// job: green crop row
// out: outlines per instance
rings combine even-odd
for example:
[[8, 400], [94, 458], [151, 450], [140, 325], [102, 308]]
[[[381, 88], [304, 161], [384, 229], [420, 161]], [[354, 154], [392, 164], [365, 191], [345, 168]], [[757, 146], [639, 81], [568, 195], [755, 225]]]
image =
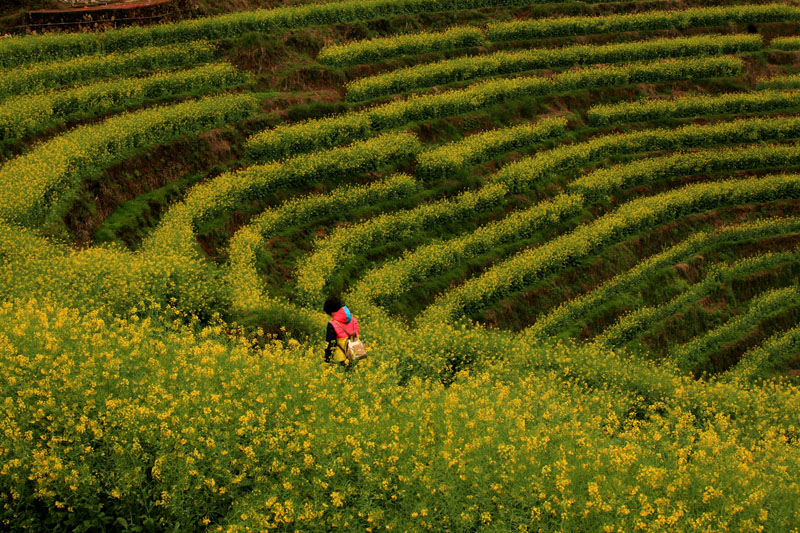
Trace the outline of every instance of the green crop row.
[[69, 197], [68, 192], [86, 178], [137, 151], [179, 137], [214, 128], [250, 115], [258, 109], [259, 99], [249, 95], [226, 95], [211, 97], [170, 106], [159, 107], [117, 116], [100, 123], [79, 127], [36, 146], [29, 152], [7, 162], [0, 170], [0, 217], [27, 223], [41, 220], [62, 201]]
[[195, 229], [203, 222], [233, 209], [242, 202], [261, 199], [281, 188], [307, 187], [315, 183], [332, 180], [338, 180], [346, 176], [370, 172], [413, 156], [420, 150], [420, 143], [414, 135], [402, 133], [384, 135], [350, 145], [287, 160], [283, 162], [252, 166], [235, 172], [225, 173], [211, 181], [197, 186], [190, 191], [184, 201], [175, 205], [169, 210], [160, 224], [146, 242], [146, 249], [167, 251], [181, 255], [192, 255], [195, 243]]
[[753, 299], [750, 303], [746, 312], [674, 349], [670, 357], [679, 369], [698, 375], [707, 369], [711, 356], [725, 346], [738, 340], [744, 335], [757, 327], [763, 322], [789, 309], [800, 305], [800, 291], [795, 287], [791, 286], [783, 288], [770, 290]]
[[503, 296], [522, 289], [553, 274], [575, 265], [605, 246], [667, 221], [714, 208], [748, 202], [761, 202], [800, 197], [800, 175], [779, 175], [760, 178], [696, 184], [665, 193], [630, 201], [611, 213], [543, 245], [528, 250], [500, 263], [442, 296], [420, 316], [421, 322], [447, 321], [457, 319], [467, 312], [474, 313], [484, 308]]
[[410, 67], [351, 81], [346, 86], [346, 98], [351, 101], [360, 101], [440, 84], [447, 84], [491, 76], [512, 74], [529, 70], [601, 63], [627, 62], [684, 57], [699, 57], [757, 51], [762, 47], [761, 35], [706, 35], [600, 45], [581, 45], [558, 48], [545, 48], [510, 52], [504, 51], [486, 55], [452, 59]]
[[455, 197], [403, 211], [379, 216], [357, 225], [337, 230], [316, 244], [314, 251], [301, 262], [297, 272], [297, 285], [305, 301], [316, 305], [333, 273], [352, 257], [353, 251], [366, 249], [413, 236], [419, 232], [435, 228], [443, 223], [472, 218], [477, 214], [501, 203], [507, 191], [502, 185], [490, 185], [475, 191], [466, 191]]
[[254, 134], [247, 141], [246, 146], [248, 154], [255, 160], [264, 161], [286, 158], [298, 154], [306, 153], [329, 148], [362, 139], [368, 138], [376, 134], [378, 128], [374, 128], [368, 111], [349, 113], [340, 116], [309, 120], [294, 124], [281, 126]]
[[678, 263], [685, 262], [715, 243], [753, 241], [784, 234], [800, 232], [800, 219], [791, 218], [787, 219], [769, 219], [721, 228], [712, 232], [703, 232], [694, 234], [683, 242], [644, 260], [627, 272], [618, 275], [587, 294], [563, 303], [543, 316], [539, 317], [533, 325], [526, 330], [527, 334], [543, 340], [549, 337], [561, 336], [566, 329], [584, 322], [586, 317], [593, 309], [618, 296], [635, 290], [638, 285], [651, 278], [658, 271]]
[[75, 88], [41, 94], [16, 97], [3, 101], [0, 110], [0, 141], [21, 138], [38, 132], [48, 127], [59, 125], [76, 118], [99, 114], [120, 108], [133, 107], [152, 99], [204, 92], [213, 92], [233, 87], [245, 83], [249, 76], [226, 63], [206, 65], [187, 70], [171, 72], [160, 72], [144, 78], [132, 78], [100, 82]]
[[[395, 127], [412, 120], [426, 120], [442, 116], [446, 109], [450, 114], [463, 113], [508, 100], [524, 97], [538, 97], [576, 90], [588, 90], [641, 83], [651, 83], [693, 79], [737, 76], [741, 73], [742, 61], [732, 57], [689, 59], [624, 64], [617, 66], [600, 66], [568, 71], [549, 77], [539, 76], [497, 79], [476, 84], [467, 88], [432, 96], [413, 98], [371, 110], [371, 118], [382, 128]], [[468, 95], [472, 101], [466, 99]]]
[[144, 305], [170, 306], [199, 317], [208, 317], [223, 305], [226, 297], [210, 265], [197, 261], [174, 260], [163, 256], [134, 253], [115, 247], [90, 247], [78, 250], [45, 239], [38, 228], [30, 229], [0, 221], [0, 293], [4, 299], [16, 296], [42, 298], [46, 294], [56, 297], [61, 304], [79, 306], [89, 312], [111, 313], [120, 316], [128, 316], [134, 307], [144, 310]]
[[592, 200], [611, 194], [616, 191], [643, 186], [678, 177], [726, 171], [791, 166], [800, 164], [800, 145], [757, 144], [721, 149], [708, 149], [692, 152], [678, 153], [662, 157], [641, 159], [596, 170], [568, 184], [568, 190], [584, 195], [587, 199]]
[[247, 142], [247, 150], [254, 159], [264, 160], [290, 156], [305, 151], [311, 151], [370, 136], [381, 130], [399, 127], [409, 122], [421, 120], [430, 120], [478, 110], [509, 100], [553, 94], [559, 92], [626, 85], [635, 83], [656, 82], [735, 76], [741, 73], [742, 61], [731, 57], [663, 61], [655, 63], [636, 63], [628, 65], [593, 67], [563, 73], [550, 77], [525, 77], [484, 81], [462, 89], [451, 90], [441, 94], [416, 96], [400, 101], [377, 106], [359, 112], [337, 117], [314, 120], [268, 130], [254, 135]]
[[605, 135], [572, 145], [566, 145], [525, 158], [504, 167], [490, 178], [491, 181], [504, 183], [514, 192], [527, 190], [537, 184], [543, 184], [553, 179], [558, 173], [578, 168], [592, 161], [618, 155], [665, 150], [677, 150], [711, 145], [772, 140], [779, 141], [800, 138], [800, 117], [765, 118], [743, 119], [707, 125], [691, 124], [674, 129], [660, 128], [623, 134]]
[[317, 60], [321, 63], [338, 67], [345, 67], [358, 64], [379, 62], [384, 59], [405, 55], [416, 55], [430, 52], [485, 45], [485, 41], [482, 30], [475, 27], [466, 26], [452, 28], [442, 32], [425, 32], [399, 35], [327, 46], [320, 51]]
[[420, 190], [419, 184], [410, 176], [403, 174], [395, 174], [383, 180], [366, 185], [344, 186], [336, 188], [326, 193], [289, 200], [278, 207], [265, 211], [233, 236], [229, 248], [230, 263], [228, 271], [229, 286], [231, 287], [234, 306], [243, 310], [258, 308], [261, 302], [266, 296], [256, 268], [256, 250], [263, 245], [266, 240], [284, 227], [298, 225], [313, 219], [351, 210], [360, 206], [404, 198]]
[[[771, 6], [764, 5], [732, 6], [663, 11], [626, 15], [584, 16], [549, 18], [517, 21], [490, 25], [488, 35], [475, 34], [476, 45], [496, 41], [516, 40], [610, 33], [617, 33], [622, 31], [683, 30], [692, 28], [738, 24], [742, 25], [765, 22], [788, 22], [800, 20], [800, 10], [793, 6], [779, 4]], [[445, 51], [454, 47], [449, 41], [440, 39], [441, 34], [433, 34], [425, 32], [385, 38], [367, 39], [342, 45], [334, 45], [323, 50], [319, 60], [340, 66], [384, 60], [403, 55]], [[335, 56], [340, 51], [348, 56], [340, 62], [327, 59], [328, 50]], [[413, 47], [392, 46], [396, 42], [420, 43], [418, 50]], [[459, 27], [467, 32], [475, 32], [474, 26]]]
[[781, 50], [788, 51], [795, 51], [800, 50], [800, 37], [787, 37], [783, 38], [778, 38], [771, 40], [770, 47]]
[[518, 149], [542, 142], [545, 140], [565, 136], [567, 121], [564, 117], [555, 117], [540, 120], [534, 123], [528, 123], [468, 136], [460, 141], [449, 143], [419, 154], [417, 172], [419, 176], [427, 180], [440, 179], [509, 151]]
[[[606, 388], [629, 391], [644, 399], [654, 408], [659, 409], [663, 402], [677, 402], [686, 406], [686, 412], [710, 414], [708, 407], [713, 406], [726, 415], [725, 419], [758, 431], [758, 418], [753, 416], [756, 411], [769, 412], [769, 417], [788, 431], [797, 427], [796, 389], [792, 387], [743, 387], [738, 383], [724, 383], [716, 381], [699, 381], [674, 371], [669, 365], [657, 365], [652, 362], [632, 357], [624, 351], [610, 349], [594, 343], [544, 343], [540, 340], [523, 335], [515, 337], [515, 342], [509, 347], [508, 354], [527, 346], [543, 345], [542, 353], [527, 358], [529, 373], [538, 375], [550, 372], [566, 381], [577, 381], [602, 390]], [[479, 338], [492, 332], [477, 327], [471, 338]], [[453, 328], [453, 337], [459, 340], [453, 344], [459, 344], [464, 335], [456, 336], [465, 330]], [[694, 416], [684, 415], [686, 420], [698, 421]]]
[[[342, 250], [358, 247], [374, 246], [377, 242], [385, 243], [390, 234], [394, 240], [419, 230], [420, 225], [425, 225], [428, 218], [438, 216], [442, 212], [455, 212], [459, 205], [466, 204], [473, 213], [473, 193], [466, 193], [465, 197], [455, 200], [445, 200], [406, 212], [384, 216], [379, 219], [368, 221], [358, 227], [339, 232], [322, 242], [314, 253], [301, 268], [298, 283], [309, 299], [315, 298], [323, 288], [332, 271], [328, 267], [333, 264], [341, 266], [345, 259]], [[424, 175], [429, 176], [475, 163], [500, 151], [537, 141], [554, 134], [563, 134], [566, 121], [562, 118], [552, 118], [529, 124], [473, 136], [453, 145], [445, 145], [431, 152], [418, 155], [418, 162], [430, 170], [423, 171]], [[574, 213], [578, 207], [574, 197], [567, 196], [550, 205], [538, 207], [522, 214], [513, 215], [508, 219], [477, 231], [471, 238], [454, 240], [464, 245], [460, 252], [463, 256], [476, 252], [484, 243], [501, 242], [509, 235], [526, 234], [537, 226], [539, 218], [547, 218], [551, 223]], [[505, 188], [492, 187], [488, 193], [494, 203], [496, 195], [504, 192]], [[380, 290], [376, 285], [371, 289]]]
[[[626, 153], [654, 149], [667, 149], [671, 147], [689, 147], [711, 143], [730, 142], [734, 140], [757, 140], [761, 137], [783, 139], [800, 136], [800, 118], [778, 118], [774, 119], [751, 119], [705, 126], [695, 125], [685, 126], [678, 130], [658, 130], [608, 136], [538, 154], [527, 162], [523, 161], [525, 171], [516, 170], [514, 176], [521, 172], [535, 172], [541, 180], [566, 166], [575, 167], [587, 164], [594, 159], [605, 157], [611, 153]], [[790, 159], [783, 152], [790, 151], [795, 147], [774, 147], [774, 161], [785, 162]], [[308, 274], [309, 280], [318, 275], [317, 282], [323, 285], [309, 290], [309, 294], [316, 294], [324, 286], [323, 274]], [[735, 163], [743, 164], [745, 158], [737, 160], [728, 156], [720, 165]], [[753, 153], [769, 149], [757, 147], [748, 147], [747, 157], [752, 157]], [[504, 169], [489, 179], [492, 182], [508, 183], [495, 177], [506, 173]], [[346, 247], [344, 234], [335, 245], [341, 248]], [[309, 271], [322, 272], [325, 268], [308, 266]], [[684, 165], [685, 168], [677, 169], [686, 172], [691, 171], [692, 165]], [[309, 259], [307, 263], [313, 266], [316, 260]], [[669, 172], [672, 167], [667, 163], [665, 172]], [[680, 154], [692, 158], [696, 157], [692, 154]], [[517, 192], [527, 190], [518, 187]], [[380, 290], [379, 285], [374, 285], [376, 290]], [[523, 184], [537, 183], [535, 180]], [[758, 158], [754, 164], [761, 164]], [[328, 248], [327, 243], [320, 247]], [[691, 164], [696, 164], [695, 158]]]
[[777, 76], [773, 78], [760, 80], [757, 86], [758, 90], [771, 89], [779, 90], [781, 89], [785, 90], [800, 89], [800, 74], [793, 74], [791, 75]]
[[69, 86], [102, 78], [129, 76], [151, 70], [195, 65], [213, 59], [215, 52], [211, 45], [201, 42], [192, 42], [175, 45], [146, 47], [127, 52], [119, 52], [96, 56], [82, 57], [61, 61], [48, 62], [35, 65], [0, 71], [0, 99], [60, 87]]
[[713, 266], [705, 278], [668, 302], [661, 305], [637, 309], [623, 316], [594, 340], [610, 348], [619, 347], [629, 342], [656, 323], [679, 312], [688, 305], [717, 291], [724, 282], [765, 270], [790, 261], [796, 261], [799, 253], [798, 252], [766, 253], [755, 257], [744, 258], [731, 265], [723, 264]]
[[632, 31], [677, 30], [700, 27], [725, 26], [733, 24], [741, 25], [770, 22], [787, 22], [800, 20], [800, 8], [782, 4], [770, 5], [746, 5], [643, 12], [630, 14], [617, 14], [600, 17], [585, 16], [522, 20], [490, 24], [487, 33], [487, 38], [493, 42], [511, 41], [580, 35], [614, 33]]
[[739, 362], [732, 368], [721, 376], [722, 380], [737, 382], [751, 381], [761, 378], [768, 378], [772, 371], [779, 368], [795, 359], [800, 351], [800, 325], [786, 331], [780, 332], [767, 339], [762, 345], [750, 350], [743, 354]]
[[365, 298], [378, 305], [385, 305], [403, 293], [411, 289], [414, 283], [422, 281], [453, 268], [458, 264], [468, 259], [490, 251], [495, 246], [528, 238], [549, 225], [557, 223], [583, 210], [583, 198], [578, 195], [560, 195], [550, 201], [542, 202], [524, 210], [514, 212], [501, 220], [493, 222], [479, 228], [470, 234], [420, 247], [367, 273], [356, 285], [353, 292], [358, 294], [359, 301]]
[[[592, 106], [587, 112], [588, 122], [594, 126], [609, 126], [617, 124], [657, 120], [668, 118], [682, 118], [705, 115], [713, 115], [754, 113], [792, 109], [800, 106], [800, 91], [763, 90], [755, 92], [733, 93], [718, 95], [692, 95], [671, 99], [657, 99], [649, 98], [631, 102], [623, 102], [616, 104]], [[800, 76], [796, 85], [800, 88]]]
[[278, 33], [313, 26], [358, 22], [396, 16], [445, 11], [496, 7], [533, 5], [554, 0], [350, 0], [338, 2], [236, 12], [218, 16], [184, 20], [180, 22], [142, 27], [133, 27], [96, 33], [72, 33], [3, 38], [0, 42], [0, 67], [11, 67], [23, 64], [88, 54], [132, 49], [155, 44], [176, 43], [204, 39], [212, 40], [237, 37], [249, 32]]

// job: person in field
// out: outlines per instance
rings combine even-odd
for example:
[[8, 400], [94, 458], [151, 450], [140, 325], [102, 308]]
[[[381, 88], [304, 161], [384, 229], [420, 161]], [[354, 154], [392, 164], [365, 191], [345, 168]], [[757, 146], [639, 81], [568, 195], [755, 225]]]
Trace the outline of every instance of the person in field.
[[361, 358], [353, 353], [355, 344], [363, 346], [358, 339], [359, 331], [359, 324], [348, 308], [344, 306], [338, 297], [331, 297], [325, 301], [323, 309], [331, 318], [327, 326], [326, 337], [327, 346], [325, 352], [325, 361], [329, 363], [336, 363], [345, 366]]

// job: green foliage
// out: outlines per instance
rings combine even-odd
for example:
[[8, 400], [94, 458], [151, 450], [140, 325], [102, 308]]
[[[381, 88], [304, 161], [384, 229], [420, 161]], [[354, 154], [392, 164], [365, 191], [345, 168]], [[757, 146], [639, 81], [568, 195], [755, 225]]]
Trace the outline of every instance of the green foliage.
[[[370, 115], [379, 128], [396, 127], [413, 120], [424, 120], [477, 110], [492, 104], [523, 97], [536, 97], [571, 91], [629, 85], [635, 83], [646, 83], [734, 76], [741, 73], [741, 60], [732, 57], [675, 60], [651, 63], [634, 63], [617, 66], [590, 67], [561, 73], [551, 77], [537, 76], [533, 77], [503, 78], [475, 84], [465, 89], [452, 90], [443, 94], [412, 97], [407, 100], [372, 109]], [[361, 100], [375, 95], [348, 91], [348, 99]]]
[[729, 371], [722, 375], [721, 379], [728, 381], [745, 381], [771, 377], [773, 371], [782, 369], [800, 354], [800, 325], [784, 332], [778, 332], [761, 345], [743, 354], [739, 362]]
[[148, 100], [187, 94], [208, 93], [226, 89], [242, 84], [248, 79], [247, 75], [226, 63], [206, 65], [183, 71], [157, 73], [147, 77], [105, 81], [66, 90], [10, 98], [2, 102], [0, 110], [0, 140], [10, 140], [34, 134], [48, 127], [59, 125], [79, 117], [90, 116], [117, 109], [136, 106]]
[[589, 199], [596, 199], [622, 189], [634, 188], [680, 177], [746, 169], [779, 168], [797, 165], [800, 161], [800, 145], [758, 144], [720, 149], [709, 149], [692, 152], [680, 153], [658, 158], [648, 158], [596, 170], [575, 180], [568, 184], [568, 189]]
[[800, 50], [800, 38], [796, 37], [786, 37], [784, 38], [777, 38], [772, 40], [770, 44], [771, 47], [779, 50], [790, 51], [796, 51]]
[[419, 191], [419, 185], [412, 177], [402, 174], [396, 174], [384, 180], [367, 185], [338, 187], [325, 194], [316, 195], [290, 200], [275, 208], [267, 210], [235, 234], [229, 247], [230, 259], [228, 278], [233, 297], [233, 305], [239, 309], [248, 310], [259, 309], [269, 298], [265, 295], [255, 267], [257, 249], [282, 228], [303, 223], [316, 218], [339, 212], [345, 212], [360, 205], [397, 200]]
[[627, 85], [635, 83], [732, 76], [741, 73], [741, 60], [725, 57], [703, 59], [666, 61], [657, 63], [642, 63], [608, 67], [593, 67], [567, 72], [551, 77], [532, 77], [506, 78], [481, 82], [463, 89], [455, 89], [439, 94], [414, 96], [404, 100], [376, 106], [342, 116], [308, 121], [303, 123], [279, 127], [256, 134], [248, 140], [247, 149], [254, 159], [270, 159], [324, 148], [374, 135], [378, 131], [400, 127], [409, 122], [430, 120], [477, 111], [498, 103], [521, 98], [541, 96], [576, 90]]
[[770, 22], [791, 22], [800, 20], [800, 8], [782, 4], [767, 4], [765, 5], [742, 5], [661, 11], [627, 14], [617, 14], [600, 17], [569, 17], [523, 20], [490, 24], [487, 33], [487, 38], [493, 42], [595, 34], [600, 34], [633, 31], [680, 30], [699, 27], [722, 26], [733, 24], [741, 25]]
[[526, 97], [540, 96], [581, 89], [617, 86], [635, 83], [694, 78], [723, 77], [734, 75], [740, 72], [741, 62], [734, 58], [710, 58], [701, 60], [678, 60], [655, 63], [644, 63], [607, 67], [593, 67], [567, 72], [551, 77], [534, 77], [506, 78], [478, 83], [467, 88], [453, 90], [437, 95], [424, 95], [370, 109], [369, 114], [374, 128], [382, 129], [396, 127], [415, 120], [426, 120], [478, 110], [503, 101]]
[[420, 150], [420, 142], [411, 134], [395, 133], [314, 154], [290, 159], [282, 162], [251, 166], [235, 172], [226, 173], [207, 183], [196, 186], [187, 195], [184, 201], [172, 207], [145, 244], [146, 248], [152, 251], [190, 256], [195, 254], [195, 230], [199, 224], [220, 214], [229, 212], [241, 203], [260, 199], [281, 188], [307, 187], [315, 183], [376, 170], [392, 162], [409, 158]]
[[786, 253], [764, 254], [759, 256], [743, 259], [731, 265], [718, 265], [700, 282], [663, 305], [638, 309], [627, 314], [619, 319], [616, 324], [610, 327], [597, 338], [598, 342], [608, 347], [617, 347], [629, 342], [641, 334], [657, 322], [671, 316], [690, 303], [698, 300], [712, 293], [726, 281], [737, 278], [763, 270], [788, 261], [795, 261], [798, 256], [798, 252], [784, 252]]
[[330, 148], [373, 136], [370, 118], [368, 114], [363, 112], [346, 114], [341, 116], [310, 120], [263, 131], [250, 137], [247, 142], [247, 150], [251, 158], [257, 161], [266, 161], [284, 158], [321, 149]]
[[[753, 24], [761, 22], [787, 22], [796, 21], [800, 15], [795, 7], [777, 4], [772, 6], [764, 5], [735, 6], [700, 8], [670, 11], [657, 11], [641, 14], [547, 18], [535, 20], [519, 20], [511, 22], [490, 24], [486, 37], [471, 27], [459, 27], [448, 30], [450, 35], [459, 35], [459, 30], [472, 37], [476, 41], [464, 44], [471, 46], [483, 44], [484, 40], [499, 41], [609, 33], [673, 29], [680, 30], [699, 27]], [[339, 66], [373, 62], [401, 55], [444, 51], [456, 47], [446, 33], [422, 33], [358, 41], [351, 43], [326, 47], [320, 54], [319, 61]], [[773, 47], [780, 49], [792, 42], [791, 38], [773, 40]]]
[[391, 58], [404, 55], [416, 55], [436, 51], [486, 45], [481, 29], [473, 27], [456, 27], [440, 32], [424, 32], [380, 38], [327, 46], [320, 51], [317, 60], [322, 63], [338, 67], [344, 67], [366, 63], [372, 63]]
[[[706, 115], [757, 113], [793, 109], [800, 106], [800, 91], [763, 90], [756, 92], [733, 93], [720, 95], [689, 95], [672, 99], [655, 99], [649, 98], [632, 102], [623, 102], [616, 104], [592, 106], [587, 112], [589, 124], [596, 126], [610, 126], [616, 124], [657, 120], [668, 118], [682, 118]], [[775, 80], [774, 88], [779, 88], [780, 82]], [[800, 87], [800, 79], [797, 86]]]
[[0, 218], [22, 221], [26, 223], [41, 222], [48, 217], [56, 216], [68, 193], [83, 180], [96, 174], [108, 166], [140, 150], [181, 136], [214, 128], [254, 113], [258, 106], [258, 99], [250, 95], [222, 95], [129, 113], [108, 119], [98, 124], [82, 126], [37, 146], [28, 153], [6, 163], [0, 170]]
[[303, 261], [297, 272], [297, 284], [305, 302], [316, 304], [320, 303], [328, 281], [336, 270], [345, 268], [348, 260], [356, 259], [350, 250], [362, 250], [375, 247], [387, 242], [397, 241], [421, 231], [428, 230], [450, 221], [473, 218], [476, 214], [500, 203], [507, 191], [502, 185], [490, 185], [475, 191], [468, 191], [460, 194], [454, 198], [423, 205], [414, 209], [378, 216], [358, 225], [335, 231], [315, 246], [314, 252]]
[[692, 124], [675, 128], [658, 128], [627, 133], [598, 136], [581, 143], [563, 146], [528, 157], [506, 166], [491, 177], [491, 181], [505, 184], [513, 191], [524, 191], [554, 179], [557, 173], [579, 168], [590, 162], [617, 155], [627, 155], [643, 152], [686, 149], [718, 144], [727, 144], [757, 141], [795, 139], [800, 137], [800, 119], [793, 117], [777, 117], [771, 118], [741, 119], [704, 125]]
[[35, 65], [0, 71], [0, 99], [23, 94], [39, 92], [47, 89], [70, 86], [80, 83], [108, 77], [128, 76], [155, 69], [161, 69], [196, 65], [214, 59], [214, 47], [202, 41], [177, 45], [145, 47], [128, 52], [116, 52], [100, 56], [80, 57], [68, 60], [40, 63]]
[[726, 345], [740, 339], [745, 334], [755, 329], [763, 322], [790, 308], [800, 306], [800, 292], [795, 286], [767, 291], [751, 301], [746, 313], [735, 317], [724, 324], [676, 348], [671, 355], [674, 362], [678, 368], [697, 374], [707, 370], [711, 355]]
[[446, 144], [419, 154], [417, 174], [427, 180], [442, 179], [506, 152], [543, 142], [545, 140], [566, 135], [566, 119], [559, 117], [539, 120], [535, 122], [469, 136], [460, 141]]
[[771, 201], [780, 198], [800, 198], [800, 179], [794, 175], [777, 175], [764, 178], [695, 184], [672, 191], [631, 201], [587, 225], [498, 263], [483, 273], [444, 295], [421, 315], [420, 322], [427, 323], [455, 319], [467, 312], [475, 312], [505, 295], [518, 290], [577, 263], [599, 248], [621, 240], [642, 230], [676, 218], [717, 207], [739, 203]]
[[544, 315], [537, 318], [535, 324], [526, 330], [526, 334], [543, 340], [549, 337], [559, 336], [576, 325], [584, 323], [588, 315], [605, 301], [609, 301], [620, 295], [633, 292], [642, 284], [653, 277], [658, 270], [687, 261], [714, 243], [730, 243], [750, 240], [754, 241], [779, 235], [800, 232], [800, 220], [794, 218], [773, 220], [771, 219], [722, 228], [716, 231], [696, 233], [683, 242], [642, 261], [630, 270], [616, 276], [585, 295], [563, 303]]
[[458, 264], [470, 258], [486, 252], [497, 245], [517, 241], [530, 236], [548, 226], [553, 225], [583, 210], [583, 198], [578, 195], [561, 195], [550, 201], [539, 203], [527, 209], [514, 212], [501, 220], [483, 226], [471, 234], [419, 247], [412, 252], [407, 252], [401, 257], [367, 273], [354, 287], [353, 292], [358, 301], [366, 299], [373, 305], [386, 305], [411, 288], [413, 283], [434, 277], [453, 268]]
[[761, 47], [762, 41], [759, 35], [706, 35], [602, 45], [584, 45], [505, 52], [446, 60], [406, 68], [355, 80], [346, 84], [347, 98], [352, 101], [360, 101], [407, 91], [411, 89], [458, 82], [491, 76], [512, 74], [529, 70], [601, 63], [625, 62], [684, 57], [697, 57], [758, 51]]
[[511, 6], [522, 6], [552, 2], [543, 0], [349, 0], [347, 1], [238, 12], [218, 16], [184, 20], [180, 22], [150, 26], [137, 26], [97, 33], [51, 34], [32, 37], [13, 37], [0, 40], [0, 66], [9, 67], [55, 59], [61, 59], [82, 55], [132, 49], [152, 45], [184, 42], [203, 39], [213, 40], [238, 37], [250, 32], [277, 33], [313, 26], [356, 22], [396, 16], [443, 11]]
[[759, 89], [773, 89], [777, 90], [781, 89], [788, 90], [800, 88], [800, 75], [796, 74], [791, 75], [777, 76], [773, 78], [765, 80], [760, 80], [757, 87]]

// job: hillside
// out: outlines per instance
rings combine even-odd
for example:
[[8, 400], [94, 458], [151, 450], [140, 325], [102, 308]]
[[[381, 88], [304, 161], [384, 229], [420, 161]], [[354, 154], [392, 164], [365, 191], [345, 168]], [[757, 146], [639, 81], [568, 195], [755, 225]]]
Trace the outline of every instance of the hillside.
[[[588, 2], [528, 0], [356, 0], [260, 8], [254, 3], [194, 4], [190, 20], [98, 31], [0, 38], [0, 374], [5, 420], [0, 422], [0, 522], [10, 530], [289, 530], [788, 531], [800, 527], [798, 434], [800, 393], [800, 2]], [[323, 364], [326, 298], [338, 294], [358, 318], [370, 357], [347, 370]]]

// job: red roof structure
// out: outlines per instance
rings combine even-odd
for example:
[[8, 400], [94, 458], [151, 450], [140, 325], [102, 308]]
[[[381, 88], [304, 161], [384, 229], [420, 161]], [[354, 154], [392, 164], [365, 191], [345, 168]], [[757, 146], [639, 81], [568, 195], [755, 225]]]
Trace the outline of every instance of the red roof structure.
[[133, 9], [171, 4], [174, 0], [151, 0], [147, 1], [127, 2], [113, 2], [100, 5], [85, 5], [81, 7], [58, 9], [48, 9], [34, 10], [27, 12], [30, 14], [53, 14], [84, 13], [88, 11], [103, 11], [112, 10], [116, 11]]
[[97, 28], [110, 26], [114, 27], [132, 24], [142, 24], [159, 22], [180, 13], [181, 5], [187, 2], [184, 0], [144, 0], [132, 2], [119, 2], [70, 8], [33, 10], [26, 13], [25, 18], [27, 29], [36, 31], [67, 30], [88, 27]]

